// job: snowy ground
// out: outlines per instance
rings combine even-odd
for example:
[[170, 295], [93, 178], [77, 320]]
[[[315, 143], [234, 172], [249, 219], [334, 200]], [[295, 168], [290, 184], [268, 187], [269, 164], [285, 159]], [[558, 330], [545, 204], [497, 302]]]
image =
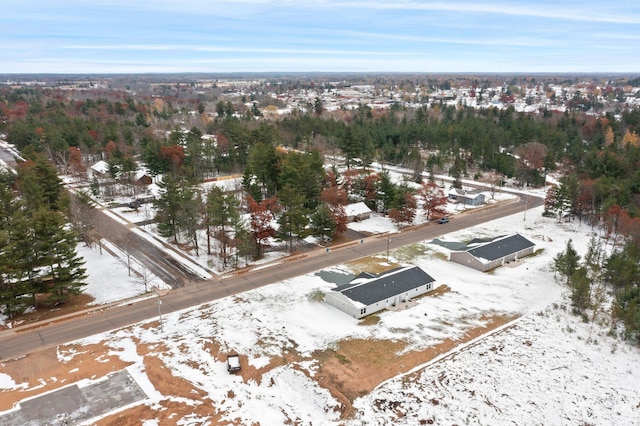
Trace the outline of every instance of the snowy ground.
[[[574, 222], [560, 224], [541, 217], [541, 207], [527, 212], [443, 236], [444, 240], [463, 241], [518, 232], [537, 244], [538, 253], [510, 266], [486, 274], [445, 261], [446, 249], [426, 242], [391, 252], [391, 262], [420, 265], [441, 284], [452, 289], [439, 297], [423, 297], [407, 310], [381, 312], [377, 323], [366, 325], [319, 301], [319, 295], [335, 286], [313, 273], [182, 312], [164, 315], [161, 329], [151, 321], [128, 329], [92, 336], [78, 344], [100, 343], [123, 360], [134, 363], [128, 369], [149, 395], [146, 405], [157, 411], [163, 402], [178, 400], [153, 388], [137, 345], [146, 344], [171, 373], [205, 394], [212, 409], [224, 413], [222, 420], [245, 424], [363, 424], [640, 424], [639, 349], [608, 334], [606, 330], [570, 314], [565, 288], [555, 280], [550, 263], [570, 238], [580, 254], [584, 253], [593, 230]], [[355, 401], [356, 416], [346, 421], [340, 419], [337, 400], [314, 380], [319, 364], [312, 354], [351, 339], [406, 341], [405, 353], [432, 347], [447, 339], [460, 339], [471, 327], [483, 325], [490, 314], [520, 317], [496, 333], [460, 347], [385, 383]], [[87, 249], [81, 252], [91, 273], [89, 291], [102, 303], [145, 290], [139, 279], [129, 278], [123, 261]], [[251, 367], [265, 370], [261, 380], [243, 381], [241, 376], [227, 374], [222, 354], [232, 352], [244, 355]], [[383, 233], [396, 230], [389, 220], [376, 216], [354, 225], [352, 229]], [[0, 389], [24, 387], [19, 378], [0, 373]], [[273, 360], [296, 351], [301, 361], [272, 367]], [[209, 417], [192, 414], [182, 417], [183, 424], [204, 424]], [[59, 362], [73, 363], [74, 351], [60, 347]], [[179, 401], [195, 408], [203, 403], [195, 397]], [[337, 273], [352, 273], [348, 265], [338, 265], [331, 270]], [[118, 211], [126, 220], [137, 221], [135, 213]], [[145, 425], [160, 424], [149, 419]], [[496, 198], [508, 197], [498, 192]], [[221, 350], [211, 350], [211, 343]]]
[[[543, 219], [540, 208], [529, 211], [525, 220], [521, 214], [444, 236], [445, 240], [460, 241], [517, 232], [534, 241], [541, 252], [518, 263], [486, 274], [445, 261], [442, 255], [447, 250], [427, 242], [391, 252], [393, 261], [418, 265], [452, 290], [439, 297], [420, 298], [415, 306], [397, 312], [382, 311], [379, 323], [364, 326], [345, 314], [319, 301], [317, 295], [334, 287], [313, 273], [186, 311], [163, 316], [163, 330], [145, 324], [88, 338], [81, 344], [100, 342], [121, 358], [135, 363], [128, 369], [142, 383], [150, 398], [146, 404], [152, 407], [172, 398], [153, 390], [136, 344], [148, 344], [171, 372], [207, 395], [207, 403], [224, 413], [223, 420], [243, 423], [282, 424], [293, 419], [297, 424], [342, 424], [335, 399], [312, 378], [319, 366], [311, 354], [352, 338], [402, 340], [409, 344], [405, 351], [425, 349], [445, 340], [459, 338], [473, 325], [482, 325], [489, 314], [523, 315], [499, 332], [414, 369], [410, 374], [390, 380], [354, 402], [358, 414], [347, 424], [531, 424], [640, 424], [640, 372], [635, 367], [640, 359], [638, 349], [609, 335], [596, 325], [586, 324], [569, 312], [563, 287], [555, 281], [550, 264], [570, 237], [580, 252], [585, 250], [592, 230], [575, 223], [558, 224], [552, 219]], [[267, 368], [261, 380], [244, 382], [241, 377], [227, 374], [223, 359], [207, 347], [212, 342], [220, 346], [220, 353], [236, 352], [247, 356], [250, 367], [262, 368], [289, 351], [299, 352], [301, 362]], [[59, 351], [60, 362], [73, 362], [73, 352]], [[334, 267], [334, 272], [351, 272], [346, 264]], [[5, 377], [2, 383], [11, 384], [12, 379]], [[206, 417], [189, 420], [206, 422]], [[188, 404], [202, 404], [194, 399]]]

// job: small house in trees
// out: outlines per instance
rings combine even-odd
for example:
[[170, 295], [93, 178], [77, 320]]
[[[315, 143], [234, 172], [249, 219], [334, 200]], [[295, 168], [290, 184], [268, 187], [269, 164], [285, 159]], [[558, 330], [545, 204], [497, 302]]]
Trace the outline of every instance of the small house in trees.
[[448, 196], [449, 199], [465, 205], [473, 206], [477, 206], [485, 204], [486, 198], [482, 191], [466, 191], [454, 188], [452, 188], [449, 193]]
[[434, 289], [435, 279], [419, 267], [415, 266], [407, 266], [394, 269], [378, 275], [369, 273], [362, 273], [346, 284], [335, 288], [325, 294], [325, 302], [356, 318], [360, 318], [395, 305], [426, 293]]
[[146, 187], [152, 183], [153, 181], [152, 177], [144, 170], [138, 170], [135, 175], [134, 178], [134, 183], [139, 186]]
[[370, 218], [372, 212], [370, 208], [363, 202], [349, 204], [345, 206], [345, 212], [347, 216], [349, 222], [359, 221], [364, 220]]
[[92, 175], [92, 176], [100, 179], [110, 177], [110, 168], [109, 164], [105, 161], [101, 160], [94, 164], [90, 167]]
[[535, 244], [517, 233], [509, 236], [500, 236], [488, 241], [482, 240], [476, 240], [460, 250], [451, 252], [449, 256], [449, 260], [481, 271], [488, 271], [512, 261], [517, 260], [534, 252]]

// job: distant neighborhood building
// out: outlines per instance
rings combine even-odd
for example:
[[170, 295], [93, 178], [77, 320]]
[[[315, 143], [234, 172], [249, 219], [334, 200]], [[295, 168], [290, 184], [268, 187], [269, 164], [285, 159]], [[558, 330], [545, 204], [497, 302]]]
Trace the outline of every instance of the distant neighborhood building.
[[395, 305], [433, 290], [435, 279], [419, 267], [415, 266], [408, 266], [394, 269], [379, 275], [367, 273], [362, 273], [346, 284], [335, 288], [325, 294], [325, 301], [329, 304], [356, 318], [360, 318]]
[[485, 203], [485, 194], [481, 191], [464, 191], [456, 188], [452, 188], [448, 194], [448, 198], [453, 201], [467, 205], [473, 206], [477, 206], [481, 205]]
[[345, 208], [345, 212], [348, 218], [348, 221], [351, 222], [364, 220], [370, 218], [372, 212], [370, 208], [363, 202], [357, 202], [359, 203], [348, 204]]
[[513, 234], [513, 235], [497, 237], [489, 241], [475, 241], [471, 243], [463, 250], [450, 252], [449, 260], [481, 271], [488, 271], [509, 262], [516, 260], [533, 253], [535, 244], [519, 234]]

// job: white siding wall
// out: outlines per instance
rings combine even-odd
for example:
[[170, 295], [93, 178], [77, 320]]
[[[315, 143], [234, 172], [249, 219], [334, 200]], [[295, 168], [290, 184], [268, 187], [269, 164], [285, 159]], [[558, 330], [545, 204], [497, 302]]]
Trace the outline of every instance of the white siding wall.
[[325, 302], [341, 310], [351, 316], [358, 318], [359, 310], [350, 299], [349, 299], [342, 294], [334, 291], [330, 291], [325, 294]]
[[357, 319], [364, 317], [371, 314], [385, 309], [392, 305], [414, 298], [433, 290], [435, 286], [433, 282], [421, 286], [399, 295], [390, 297], [365, 307], [361, 306], [358, 302], [354, 302], [342, 294], [334, 291], [327, 292], [325, 296], [325, 302], [341, 310], [351, 316]]
[[520, 258], [524, 257], [533, 253], [534, 246], [504, 257], [484, 264], [467, 252], [450, 252], [449, 260], [480, 271], [488, 271]]
[[467, 252], [450, 252], [450, 260], [459, 264], [481, 271], [485, 271], [485, 265]]

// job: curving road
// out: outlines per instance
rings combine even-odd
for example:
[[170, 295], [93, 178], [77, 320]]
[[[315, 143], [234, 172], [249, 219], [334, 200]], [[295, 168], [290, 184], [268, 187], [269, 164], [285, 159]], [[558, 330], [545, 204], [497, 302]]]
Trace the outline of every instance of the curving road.
[[[470, 214], [463, 214], [455, 217], [447, 224], [440, 225], [432, 223], [403, 229], [401, 233], [368, 237], [361, 242], [357, 241], [333, 248], [328, 252], [324, 249], [315, 250], [274, 265], [254, 271], [248, 271], [206, 281], [202, 280], [193, 281], [181, 287], [175, 288], [162, 297], [162, 313], [168, 313], [187, 308], [284, 280], [359, 258], [383, 252], [420, 241], [429, 240], [448, 233], [517, 213], [524, 213], [526, 208], [533, 208], [542, 204], [542, 199], [530, 196], [525, 196], [518, 201], [477, 210]], [[134, 324], [158, 316], [158, 299], [153, 297], [129, 305], [107, 308], [69, 319], [42, 326], [35, 325], [0, 333], [0, 360], [4, 360], [68, 342], [95, 334]]]

